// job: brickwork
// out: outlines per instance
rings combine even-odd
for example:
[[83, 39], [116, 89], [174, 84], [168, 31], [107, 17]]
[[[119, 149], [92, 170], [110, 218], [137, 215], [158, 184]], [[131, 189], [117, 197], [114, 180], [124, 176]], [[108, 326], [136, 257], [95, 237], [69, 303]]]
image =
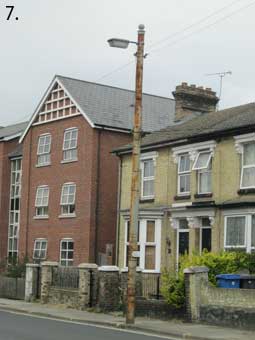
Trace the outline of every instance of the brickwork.
[[[98, 252], [105, 253], [107, 244], [115, 245], [117, 211], [118, 158], [109, 154], [113, 147], [127, 143], [130, 139], [130, 135], [116, 132], [109, 132], [92, 129], [82, 115], [31, 127], [24, 140], [23, 151], [23, 167], [20, 238], [20, 257], [28, 255], [31, 260], [33, 255], [34, 240], [38, 238], [44, 238], [48, 239], [47, 260], [59, 261], [60, 251], [60, 241], [64, 238], [71, 238], [74, 242], [74, 265], [85, 262], [95, 262], [98, 258]], [[76, 217], [64, 218], [60, 216], [60, 200], [62, 185], [68, 182], [76, 182]], [[78, 126], [78, 161], [67, 163], [62, 163], [63, 153], [63, 138], [65, 129]], [[48, 185], [50, 190], [49, 197], [49, 217], [42, 219], [35, 218], [35, 200], [36, 190], [39, 185]], [[51, 154], [51, 164], [47, 166], [37, 167], [37, 148], [39, 135], [49, 133], [52, 137]]]

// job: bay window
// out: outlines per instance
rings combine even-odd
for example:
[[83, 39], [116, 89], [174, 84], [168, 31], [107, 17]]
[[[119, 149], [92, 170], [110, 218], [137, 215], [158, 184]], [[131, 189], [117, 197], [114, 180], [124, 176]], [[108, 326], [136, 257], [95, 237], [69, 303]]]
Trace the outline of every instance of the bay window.
[[[141, 268], [145, 272], [160, 272], [160, 256], [161, 228], [161, 220], [157, 219], [156, 220], [150, 219], [143, 219], [139, 221], [137, 240], [138, 245], [138, 249], [140, 253], [140, 257], [138, 259], [137, 266]], [[128, 265], [128, 256], [129, 238], [129, 234], [130, 222], [126, 220], [125, 227], [125, 235], [124, 266], [127, 267]]]
[[252, 143], [243, 144], [242, 164], [241, 179], [241, 187], [242, 189], [249, 188], [254, 188], [255, 186], [255, 142], [250, 142]]
[[224, 243], [225, 249], [242, 249], [249, 253], [255, 250], [255, 215], [251, 214], [246, 215], [225, 216], [225, 232]]

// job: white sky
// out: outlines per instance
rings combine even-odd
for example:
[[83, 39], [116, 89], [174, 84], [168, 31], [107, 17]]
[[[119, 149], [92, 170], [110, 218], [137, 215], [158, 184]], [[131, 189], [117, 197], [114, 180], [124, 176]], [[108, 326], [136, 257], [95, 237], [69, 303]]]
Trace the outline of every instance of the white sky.
[[[54, 75], [59, 74], [134, 90], [134, 79], [135, 69], [133, 64], [102, 79], [102, 76], [134, 59], [135, 46], [130, 45], [129, 50], [111, 49], [106, 42], [110, 37], [120, 37], [136, 41], [137, 24], [142, 23], [146, 25], [146, 52], [151, 54], [145, 59], [144, 76], [144, 92], [166, 96], [170, 96], [176, 85], [184, 81], [213, 88], [219, 91], [219, 77], [206, 77], [204, 74], [231, 70], [234, 74], [225, 77], [221, 108], [247, 103], [255, 100], [254, 88], [255, 70], [254, 66], [255, 54], [254, 40], [255, 24], [255, 0], [241, 0], [207, 20], [181, 34], [176, 35], [154, 48], [172, 44], [153, 53], [151, 45], [197, 22], [214, 12], [234, 2], [234, 0], [121, 0], [0, 0], [0, 98], [1, 102], [0, 117], [0, 125], [23, 121], [29, 118]], [[5, 21], [6, 12], [5, 5], [16, 5], [14, 15], [20, 17], [18, 21]], [[235, 11], [235, 15], [212, 24]], [[238, 11], [241, 7], [254, 3], [249, 8]], [[211, 24], [212, 26], [197, 33], [191, 34]]]

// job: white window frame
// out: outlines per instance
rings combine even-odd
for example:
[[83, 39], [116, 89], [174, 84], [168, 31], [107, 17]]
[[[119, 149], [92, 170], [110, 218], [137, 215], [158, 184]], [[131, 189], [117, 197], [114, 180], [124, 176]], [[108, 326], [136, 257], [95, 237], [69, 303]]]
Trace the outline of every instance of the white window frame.
[[[231, 215], [225, 216], [224, 221], [224, 248], [227, 249], [246, 249], [247, 252], [250, 252], [250, 247], [247, 246], [247, 245], [248, 236], [247, 238], [248, 228], [251, 236], [251, 224], [249, 228], [248, 227], [248, 218], [250, 218], [250, 223], [251, 221], [251, 215], [239, 214], [241, 215], [236, 214], [235, 215]], [[244, 243], [243, 245], [233, 246], [226, 245], [227, 231], [227, 220], [230, 218], [234, 218], [236, 217], [244, 217], [245, 219], [245, 234]], [[251, 238], [250, 241], [249, 243], [251, 243]]]
[[[49, 199], [50, 190], [48, 185], [40, 185], [42, 186], [38, 186], [36, 192], [35, 203], [36, 213], [36, 217], [48, 217], [48, 213]], [[45, 204], [38, 204], [37, 199], [38, 201], [38, 193], [42, 188], [44, 193], [44, 190], [47, 189], [48, 193], [45, 197], [46, 197], [47, 201]], [[39, 214], [38, 208], [39, 210], [41, 207], [43, 211], [47, 210], [47, 213]], [[43, 195], [41, 199], [43, 202], [44, 196], [44, 195]], [[47, 208], [48, 209], [43, 209], [43, 208]]]
[[[9, 211], [8, 239], [7, 254], [8, 263], [11, 259], [15, 261], [18, 259], [19, 247], [19, 240], [20, 218], [20, 214], [21, 192], [22, 165], [22, 159], [18, 157], [11, 160], [11, 165], [10, 188]], [[19, 201], [19, 207], [16, 206], [17, 200]], [[14, 246], [16, 242], [16, 247]]]
[[[68, 162], [77, 161], [78, 157], [77, 156], [78, 136], [78, 128], [76, 127], [71, 127], [73, 128], [69, 128], [64, 131], [63, 146], [63, 161], [61, 162]], [[72, 133], [71, 134], [75, 131], [77, 133], [76, 135], [76, 139], [71, 138], [68, 140], [66, 140], [66, 137], [68, 133]], [[69, 150], [71, 152], [72, 150], [76, 150], [76, 156], [74, 157], [66, 157], [66, 156], [68, 153]], [[73, 146], [70, 145], [72, 140], [75, 140], [75, 145]], [[69, 143], [68, 147], [65, 146], [66, 141], [67, 142]]]
[[[38, 140], [37, 151], [37, 166], [47, 166], [51, 164], [51, 148], [52, 138], [50, 133], [46, 133], [39, 136]], [[40, 161], [41, 158], [47, 157], [47, 154], [49, 158], [48, 161]], [[50, 142], [47, 144], [45, 143], [46, 137], [50, 137]], [[45, 151], [46, 146], [48, 146], [49, 144], [49, 151]], [[41, 144], [43, 145], [40, 145], [40, 140], [41, 140], [44, 139], [44, 143]], [[42, 152], [40, 152], [40, 146], [44, 147]]]
[[254, 185], [250, 186], [244, 186], [242, 185], [243, 179], [243, 177], [244, 169], [255, 168], [255, 164], [251, 165], [244, 165], [244, 151], [245, 153], [244, 149], [246, 145], [253, 143], [255, 146], [255, 141], [249, 141], [251, 142], [247, 142], [243, 144], [243, 149], [242, 147], [243, 151], [241, 157], [241, 163], [242, 161], [241, 168], [241, 174], [240, 185], [240, 189], [244, 189], [255, 188], [255, 182]]
[[180, 180], [181, 176], [185, 175], [189, 175], [190, 177], [190, 187], [191, 185], [191, 160], [190, 163], [190, 169], [188, 171], [184, 171], [180, 172], [181, 157], [186, 156], [190, 158], [190, 157], [189, 153], [182, 153], [184, 154], [180, 154], [178, 158], [178, 182], [178, 186], [177, 190], [178, 196], [183, 196], [190, 195], [190, 190], [185, 192], [181, 192], [180, 189]]
[[212, 161], [212, 157], [211, 156], [210, 161], [207, 168], [204, 168], [200, 170], [197, 170], [197, 186], [198, 194], [211, 194], [212, 192], [212, 186], [210, 191], [201, 191], [200, 186], [200, 178], [201, 174], [205, 174], [206, 173], [211, 175], [211, 182], [212, 180], [212, 169], [208, 169], [209, 166], [211, 161]]
[[[203, 150], [198, 152], [193, 164], [192, 170], [199, 170], [208, 169], [208, 167], [212, 158], [212, 152], [209, 150]], [[209, 154], [209, 156], [207, 162], [205, 166], [199, 166], [201, 167], [196, 166], [196, 164], [201, 154]]]
[[[155, 195], [155, 161], [153, 158], [149, 158], [147, 159], [143, 159], [141, 162], [141, 198], [144, 199], [153, 199]], [[145, 162], [147, 162], [149, 161], [153, 163], [154, 173], [154, 175], [153, 176], [149, 176], [145, 177], [144, 174]], [[153, 194], [149, 195], [143, 195], [144, 189], [144, 182], [146, 182], [147, 181], [153, 181]]]
[[[34, 240], [33, 257], [34, 260], [45, 260], [47, 257], [47, 253], [48, 243], [47, 239], [43, 238], [39, 238]], [[41, 252], [39, 253], [45, 252], [45, 256], [43, 257], [35, 257], [35, 252], [37, 251]], [[42, 249], [42, 243], [45, 242], [46, 244], [46, 245], [45, 249]], [[36, 244], [37, 242], [40, 243], [40, 247], [38, 248], [36, 248]]]
[[[139, 268], [145, 273], [160, 273], [161, 261], [161, 223], [162, 223], [161, 219], [153, 218], [147, 218], [145, 219], [140, 219], [139, 236], [139, 240], [138, 244], [140, 247], [140, 263]], [[145, 269], [145, 250], [146, 246], [150, 246], [151, 245], [155, 246], [155, 269], [151, 270], [147, 269]], [[148, 242], [146, 241], [147, 231], [147, 221], [155, 221], [155, 241], [153, 242]], [[124, 269], [127, 269], [126, 259], [127, 257], [127, 247], [129, 243], [127, 239], [127, 232], [128, 220], [126, 220], [125, 223], [125, 237], [124, 260]]]
[[[61, 208], [61, 216], [74, 216], [76, 215], [75, 212], [76, 190], [76, 184], [73, 182], [69, 182], [71, 183], [64, 183], [62, 187], [61, 194], [60, 204]], [[70, 187], [75, 187], [74, 195], [73, 200], [72, 202], [64, 203], [63, 200], [64, 188], [67, 187], [68, 187], [68, 195], [65, 196], [69, 197], [70, 193]], [[62, 207], [69, 207], [66, 209], [70, 210], [72, 205], [73, 207], [74, 205], [74, 212], [70, 212], [70, 211], [66, 213], [64, 212], [63, 211], [64, 208]]]
[[[72, 263], [71, 266], [73, 265], [74, 261], [74, 240], [70, 238], [63, 238], [65, 239], [61, 239], [60, 244], [60, 265], [66, 267], [67, 267], [67, 263], [70, 262]], [[65, 252], [69, 253], [67, 252], [70, 251], [73, 253], [73, 255], [72, 259], [69, 259], [68, 256], [64, 258], [62, 258], [62, 244], [65, 242], [69, 242], [67, 243], [72, 242], [73, 244], [73, 249], [69, 250], [69, 249]], [[66, 264], [62, 264], [62, 261], [66, 262], [64, 263]], [[65, 251], [64, 249], [63, 251]]]

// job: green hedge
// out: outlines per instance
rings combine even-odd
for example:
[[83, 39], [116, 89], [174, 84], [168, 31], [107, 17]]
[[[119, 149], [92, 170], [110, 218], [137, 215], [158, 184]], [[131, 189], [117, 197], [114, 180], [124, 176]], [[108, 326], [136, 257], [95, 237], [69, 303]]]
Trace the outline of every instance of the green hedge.
[[162, 282], [161, 293], [168, 303], [177, 308], [183, 307], [185, 300], [184, 273], [183, 272], [184, 269], [193, 266], [206, 266], [209, 270], [208, 277], [211, 284], [216, 285], [216, 275], [226, 273], [231, 274], [243, 271], [248, 271], [251, 273], [255, 273], [255, 253], [249, 254], [242, 252], [220, 252], [222, 253], [203, 252], [202, 255], [194, 254], [191, 256], [185, 255], [180, 258], [180, 268], [178, 274], [174, 274], [165, 270], [162, 275]]

